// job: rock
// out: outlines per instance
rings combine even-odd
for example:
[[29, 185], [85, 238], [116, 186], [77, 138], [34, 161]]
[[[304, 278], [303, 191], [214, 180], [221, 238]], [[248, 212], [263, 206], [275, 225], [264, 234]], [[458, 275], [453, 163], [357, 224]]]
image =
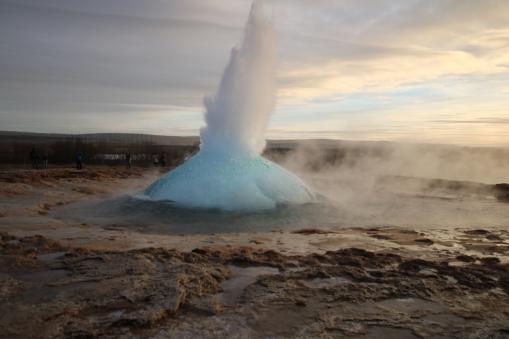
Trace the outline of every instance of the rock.
[[414, 241], [425, 245], [432, 245], [433, 243], [433, 241], [429, 239], [425, 238], [417, 238], [419, 239], [415, 239]]
[[[163, 248], [148, 248], [126, 251], [88, 251], [65, 247], [40, 236], [18, 238], [0, 232], [0, 315], [0, 327], [3, 335], [10, 338], [97, 337], [185, 337], [338, 337], [368, 333], [403, 335], [408, 338], [412, 332], [424, 337], [467, 337], [473, 328], [482, 329], [485, 338], [504, 327], [509, 319], [506, 311], [509, 300], [509, 270], [494, 257], [484, 257], [478, 265], [473, 257], [460, 254], [456, 259], [469, 263], [461, 266], [448, 265], [448, 257], [421, 259], [408, 255], [369, 251], [361, 248], [347, 248], [325, 253], [287, 256], [277, 252], [247, 247], [217, 247], [196, 249], [189, 253]], [[238, 283], [248, 279], [241, 289], [242, 297], [224, 306], [218, 299], [225, 286]], [[246, 273], [258, 266], [271, 266], [273, 273], [253, 276]], [[234, 262], [245, 266], [231, 280]], [[65, 248], [65, 256], [50, 256], [57, 248]], [[48, 253], [52, 260], [38, 260], [43, 253]], [[393, 328], [406, 329], [394, 333]]]
[[380, 234], [371, 234], [370, 237], [381, 240], [390, 240], [391, 238], [389, 236]]
[[498, 235], [492, 233], [487, 235], [486, 234], [486, 239], [494, 241], [500, 241], [504, 240]]
[[479, 236], [480, 236], [489, 234], [490, 232], [486, 230], [482, 229], [477, 229], [473, 230], [468, 230], [463, 233], [470, 235]]
[[472, 263], [470, 262], [475, 262], [476, 258], [472, 256], [466, 255], [459, 255], [455, 257], [457, 258], [456, 259], [463, 262]]
[[211, 297], [203, 298], [195, 298], [189, 302], [191, 307], [195, 310], [202, 313], [210, 316], [220, 314], [224, 308], [224, 305], [220, 302], [216, 295]]
[[484, 257], [479, 259], [482, 264], [487, 265], [489, 266], [498, 264], [500, 263], [500, 259], [496, 257]]
[[298, 306], [305, 307], [307, 305], [305, 300], [301, 299], [296, 299], [295, 301], [295, 305]]
[[509, 202], [509, 184], [505, 183], [502, 183], [494, 185], [493, 189], [495, 197], [500, 201], [505, 202]]
[[327, 230], [310, 228], [308, 229], [302, 229], [294, 231], [293, 231], [290, 233], [305, 235], [324, 234], [338, 233], [330, 230]]

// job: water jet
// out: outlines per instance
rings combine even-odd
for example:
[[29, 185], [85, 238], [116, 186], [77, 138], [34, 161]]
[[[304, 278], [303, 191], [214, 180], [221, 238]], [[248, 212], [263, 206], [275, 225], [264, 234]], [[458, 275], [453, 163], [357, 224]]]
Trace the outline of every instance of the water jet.
[[223, 210], [259, 210], [272, 209], [283, 204], [301, 204], [311, 202], [315, 199], [314, 194], [300, 178], [274, 163], [262, 157], [261, 153], [265, 145], [265, 134], [270, 116], [275, 107], [275, 72], [276, 50], [275, 35], [272, 24], [264, 15], [261, 1], [256, 0], [252, 6], [240, 48], [233, 48], [218, 89], [215, 95], [204, 99], [206, 126], [200, 130], [201, 141], [200, 150], [196, 155], [155, 182], [144, 191], [151, 200], [168, 200], [181, 207], [202, 208], [217, 208]]

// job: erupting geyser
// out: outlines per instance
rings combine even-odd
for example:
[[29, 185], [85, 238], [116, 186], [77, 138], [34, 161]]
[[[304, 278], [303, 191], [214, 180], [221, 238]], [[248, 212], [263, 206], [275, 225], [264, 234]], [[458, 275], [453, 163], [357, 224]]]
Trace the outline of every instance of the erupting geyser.
[[276, 55], [275, 36], [272, 25], [264, 16], [263, 9], [260, 1], [254, 1], [245, 30], [244, 39], [240, 48], [233, 48], [229, 63], [226, 68], [218, 90], [214, 97], [204, 99], [206, 127], [201, 129], [201, 144], [199, 153], [152, 184], [144, 193], [154, 200], [170, 200], [181, 206], [200, 208], [217, 208], [225, 210], [259, 210], [275, 208], [279, 204], [299, 204], [313, 201], [315, 196], [299, 178], [260, 155], [265, 145], [265, 132], [270, 115], [275, 105], [275, 59]]

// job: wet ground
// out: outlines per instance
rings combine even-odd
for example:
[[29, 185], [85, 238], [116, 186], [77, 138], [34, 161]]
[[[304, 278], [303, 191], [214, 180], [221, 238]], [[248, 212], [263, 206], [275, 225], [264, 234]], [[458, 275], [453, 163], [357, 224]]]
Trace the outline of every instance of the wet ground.
[[[146, 227], [123, 221], [97, 222], [70, 217], [68, 212], [139, 191], [157, 174], [138, 169], [95, 168], [83, 172], [61, 169], [42, 174], [33, 171], [1, 172], [0, 226], [0, 338], [118, 337], [167, 338], [292, 338], [296, 337], [397, 338], [509, 338], [509, 229], [495, 222], [479, 225], [480, 216], [475, 223], [424, 227], [406, 227], [392, 223], [351, 226], [307, 222], [289, 227], [270, 227], [242, 232], [231, 229], [224, 233], [160, 231], [162, 226]], [[488, 199], [495, 208], [501, 214], [508, 205]]]

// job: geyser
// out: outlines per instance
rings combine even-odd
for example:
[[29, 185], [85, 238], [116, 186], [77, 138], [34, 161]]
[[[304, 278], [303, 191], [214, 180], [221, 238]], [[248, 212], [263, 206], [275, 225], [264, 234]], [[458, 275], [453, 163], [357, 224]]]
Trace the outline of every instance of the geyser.
[[313, 201], [315, 197], [311, 190], [296, 176], [260, 155], [265, 145], [265, 133], [270, 115], [275, 106], [275, 63], [276, 55], [275, 36], [272, 24], [265, 18], [261, 2], [256, 0], [252, 6], [241, 47], [232, 49], [229, 62], [225, 70], [217, 93], [213, 97], [204, 99], [206, 126], [201, 129], [201, 139], [200, 152], [183, 164], [162, 177], [145, 190], [145, 194], [155, 200], [169, 200], [180, 206], [198, 208], [217, 208], [225, 210], [256, 210], [271, 209], [281, 204], [300, 204]]

